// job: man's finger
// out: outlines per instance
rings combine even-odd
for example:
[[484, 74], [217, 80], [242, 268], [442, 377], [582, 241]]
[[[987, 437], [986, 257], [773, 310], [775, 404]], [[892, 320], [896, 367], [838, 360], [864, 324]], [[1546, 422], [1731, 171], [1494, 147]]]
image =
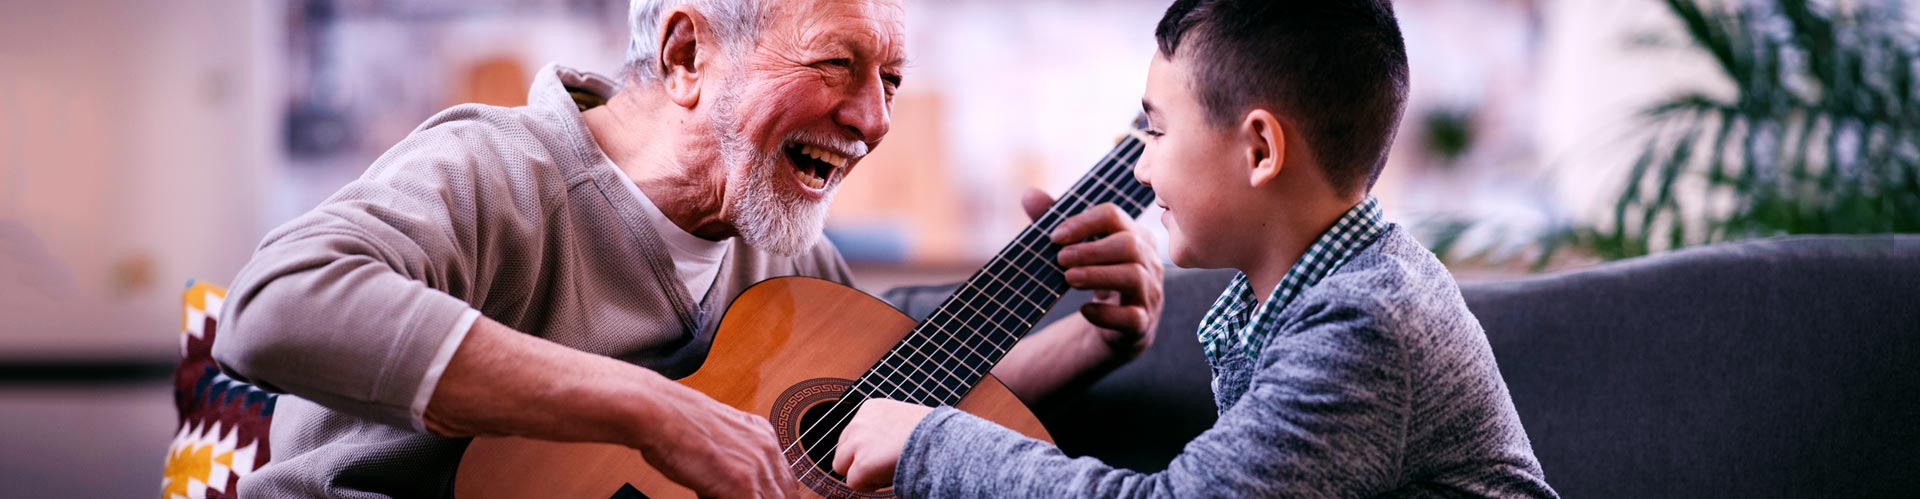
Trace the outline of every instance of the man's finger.
[[1124, 306], [1096, 303], [1088, 303], [1081, 306], [1080, 311], [1088, 321], [1096, 326], [1106, 329], [1132, 333], [1144, 332], [1148, 323], [1147, 313], [1142, 307], [1132, 306]]
[[791, 465], [779, 451], [775, 450], [772, 456], [772, 462], [776, 467], [773, 478], [775, 486], [779, 492], [779, 497], [790, 497], [798, 491], [800, 486]]
[[1061, 250], [1058, 256], [1059, 264], [1065, 267], [1070, 267], [1137, 262], [1143, 262], [1149, 250], [1143, 246], [1141, 242], [1132, 237], [1107, 237], [1101, 239], [1068, 245]]
[[1030, 188], [1022, 194], [1021, 202], [1023, 207], [1030, 220], [1037, 220], [1054, 202], [1053, 197], [1038, 188]]
[[1113, 290], [1121, 292], [1123, 303], [1134, 304], [1145, 298], [1147, 282], [1149, 278], [1149, 272], [1143, 263], [1131, 262], [1122, 264], [1074, 267], [1066, 270], [1065, 275], [1067, 283], [1073, 288], [1098, 290], [1099, 289]]
[[1111, 203], [1103, 203], [1064, 220], [1051, 234], [1052, 241], [1059, 244], [1070, 244], [1085, 241], [1094, 237], [1121, 232], [1130, 228], [1130, 217], [1117, 206]]

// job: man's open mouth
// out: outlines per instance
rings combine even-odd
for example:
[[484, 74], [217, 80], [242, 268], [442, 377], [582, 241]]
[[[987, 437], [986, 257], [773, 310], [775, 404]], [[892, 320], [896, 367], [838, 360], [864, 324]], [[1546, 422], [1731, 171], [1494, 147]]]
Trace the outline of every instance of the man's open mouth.
[[824, 190], [837, 171], [843, 169], [848, 162], [847, 156], [823, 147], [795, 142], [789, 142], [782, 150], [797, 170], [797, 177], [803, 185], [815, 190]]

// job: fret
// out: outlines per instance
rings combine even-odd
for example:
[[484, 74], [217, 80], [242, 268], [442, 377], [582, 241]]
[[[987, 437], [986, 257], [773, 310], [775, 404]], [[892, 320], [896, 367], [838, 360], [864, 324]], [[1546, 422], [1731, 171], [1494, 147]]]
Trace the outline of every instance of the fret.
[[1057, 262], [1060, 245], [1051, 242], [1050, 234], [1065, 219], [1100, 204], [1113, 203], [1135, 217], [1152, 201], [1152, 189], [1133, 180], [1131, 168], [1145, 147], [1134, 135], [1123, 138], [1087, 175], [1078, 181], [975, 275], [964, 281], [952, 296], [857, 380], [852, 391], [930, 405], [949, 405], [958, 402], [1068, 290], [1063, 269]]
[[962, 370], [970, 368], [960, 358], [957, 354], [958, 348], [965, 345], [959, 335], [955, 334], [955, 329], [940, 328], [936, 332], [945, 333], [936, 335], [932, 334], [926, 335], [930, 341], [923, 342], [915, 346], [930, 347], [931, 351], [922, 350], [923, 355], [931, 356], [931, 352], [936, 352], [945, 354], [933, 360], [934, 366], [945, 373], [933, 372], [931, 377], [938, 381], [949, 379], [964, 379], [968, 377], [958, 373]]
[[1003, 278], [990, 271], [980, 274], [986, 278], [993, 281], [996, 286], [1004, 290], [997, 296], [996, 302], [1003, 302], [1010, 305], [1012, 301], [1008, 297], [1018, 298], [1021, 302], [1039, 308], [1046, 308], [1024, 293], [1015, 292], [1021, 287], [1011, 279]]
[[[973, 376], [981, 374], [973, 365], [967, 362], [972, 358], [986, 359], [992, 357], [975, 351], [969, 342], [965, 341], [957, 332], [966, 332], [966, 325], [962, 324], [957, 327], [947, 327], [943, 325], [934, 326], [936, 331], [942, 333], [932, 344], [936, 351], [946, 354], [942, 362], [942, 367], [947, 367], [947, 376], [956, 379], [966, 380]], [[963, 349], [971, 358], [962, 358]], [[946, 366], [949, 362], [957, 365]], [[962, 369], [968, 372], [962, 374]]]
[[[890, 382], [898, 391], [895, 395], [899, 396], [901, 400], [912, 400], [924, 398], [916, 395], [924, 393], [930, 396], [935, 394], [927, 389], [925, 384], [919, 380], [929, 378], [928, 373], [923, 373], [915, 375], [907, 375], [896, 368], [894, 376], [879, 379]], [[903, 356], [896, 359], [917, 371], [924, 371], [924, 367], [909, 361]], [[914, 385], [910, 387], [906, 386], [909, 382]], [[907, 382], [901, 382], [903, 378]]]

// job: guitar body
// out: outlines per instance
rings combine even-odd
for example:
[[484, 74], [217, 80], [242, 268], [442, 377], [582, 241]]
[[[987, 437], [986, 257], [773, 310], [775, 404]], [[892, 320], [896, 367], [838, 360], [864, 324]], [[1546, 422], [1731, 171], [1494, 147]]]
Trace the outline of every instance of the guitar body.
[[[877, 494], [859, 493], [819, 469], [801, 446], [793, 446], [796, 436], [809, 430], [823, 412], [828, 412], [849, 385], [915, 328], [916, 322], [882, 301], [854, 289], [819, 279], [789, 277], [766, 280], [747, 289], [730, 305], [715, 334], [712, 348], [700, 370], [678, 381], [732, 407], [769, 419], [802, 485], [801, 495], [812, 497], [891, 497], [890, 489]], [[561, 443], [518, 438], [474, 438], [463, 457], [456, 475], [455, 492], [457, 497], [547, 497], [600, 499], [619, 496], [626, 487], [652, 498], [695, 497], [690, 490], [677, 485], [649, 466], [637, 450], [613, 444]], [[1038, 420], [1004, 385], [989, 375], [965, 394], [956, 407], [1034, 438], [1051, 441]]]

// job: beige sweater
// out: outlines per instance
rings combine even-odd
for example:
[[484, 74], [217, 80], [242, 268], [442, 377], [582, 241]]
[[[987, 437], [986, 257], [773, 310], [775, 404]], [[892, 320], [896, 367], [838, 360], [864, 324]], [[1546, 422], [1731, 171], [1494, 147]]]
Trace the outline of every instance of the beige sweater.
[[802, 275], [849, 283], [845, 262], [826, 239], [799, 257], [778, 257], [735, 243], [706, 297], [689, 297], [657, 231], [678, 229], [653, 226], [589, 134], [577, 106], [602, 101], [613, 91], [609, 80], [550, 65], [537, 75], [524, 108], [459, 105], [432, 117], [376, 161], [364, 174], [313, 210], [270, 232], [232, 285], [214, 358], [233, 376], [282, 393], [271, 434], [273, 461], [240, 482], [246, 496], [413, 497], [447, 495], [465, 441], [424, 434], [410, 410], [434, 360], [463, 314], [473, 309], [509, 327], [583, 351], [618, 358], [679, 378], [702, 362], [723, 309], [747, 286], [773, 276]]

